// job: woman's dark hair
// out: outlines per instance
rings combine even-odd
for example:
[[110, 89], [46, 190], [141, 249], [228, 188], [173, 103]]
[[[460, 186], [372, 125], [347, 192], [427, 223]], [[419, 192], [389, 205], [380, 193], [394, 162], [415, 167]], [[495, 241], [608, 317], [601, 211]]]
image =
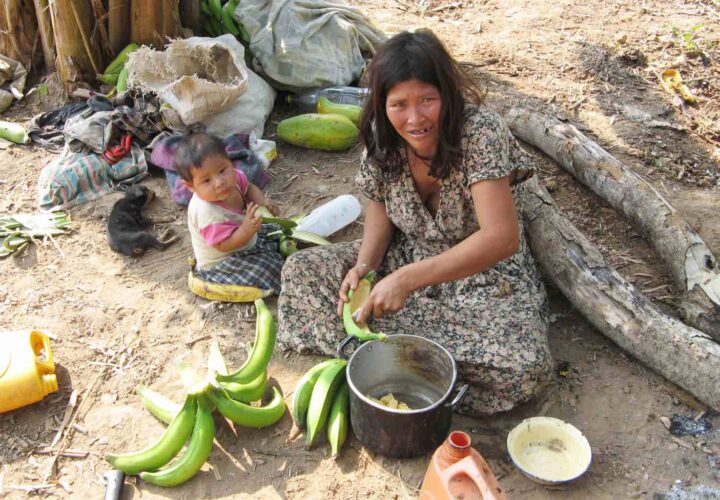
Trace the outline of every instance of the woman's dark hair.
[[482, 101], [484, 94], [448, 52], [442, 43], [430, 30], [420, 29], [413, 32], [402, 32], [392, 37], [380, 47], [369, 66], [366, 83], [370, 90], [370, 95], [364, 107], [360, 127], [360, 138], [367, 151], [368, 157], [381, 163], [388, 174], [397, 175], [399, 151], [404, 142], [390, 122], [386, 113], [386, 100], [389, 92], [396, 84], [413, 79], [435, 86], [440, 93], [442, 105], [439, 120], [439, 142], [437, 151], [430, 166], [430, 175], [437, 178], [447, 178], [451, 164], [461, 155], [461, 137], [465, 104], [467, 99], [478, 104]]
[[212, 156], [219, 156], [228, 159], [224, 144], [219, 138], [205, 133], [193, 133], [182, 139], [176, 151], [174, 160], [176, 169], [181, 178], [188, 182], [192, 182], [193, 178], [191, 169], [200, 167], [205, 159]]

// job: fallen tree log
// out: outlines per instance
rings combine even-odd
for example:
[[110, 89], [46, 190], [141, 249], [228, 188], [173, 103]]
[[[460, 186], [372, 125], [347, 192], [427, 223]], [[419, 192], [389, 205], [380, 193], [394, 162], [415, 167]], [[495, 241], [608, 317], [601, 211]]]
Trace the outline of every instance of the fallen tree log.
[[523, 210], [531, 248], [544, 273], [562, 292], [565, 296], [598, 330], [649, 368], [686, 390], [715, 410], [720, 410], [720, 346], [704, 333], [662, 313], [650, 300], [606, 263], [598, 249], [561, 213], [546, 190], [535, 177], [528, 181]]
[[646, 238], [669, 269], [677, 286], [684, 292], [678, 305], [685, 322], [710, 335], [720, 342], [720, 274], [717, 261], [710, 249], [697, 233], [653, 186], [571, 125], [541, 113], [510, 106], [503, 102], [490, 102], [491, 106], [503, 115], [514, 135], [542, 150], [587, 187], [605, 200], [628, 220], [638, 232]]

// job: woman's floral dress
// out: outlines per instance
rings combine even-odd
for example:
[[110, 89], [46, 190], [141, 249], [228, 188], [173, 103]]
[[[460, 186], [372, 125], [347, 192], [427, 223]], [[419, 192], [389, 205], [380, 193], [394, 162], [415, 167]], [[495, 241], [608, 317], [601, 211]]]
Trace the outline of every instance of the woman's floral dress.
[[[471, 387], [459, 405], [458, 412], [473, 415], [485, 415], [508, 410], [538, 393], [550, 379], [553, 365], [547, 342], [546, 294], [524, 236], [521, 222], [520, 247], [515, 254], [483, 272], [469, 277], [417, 290], [412, 293], [401, 311], [370, 322], [373, 331], [422, 335], [446, 347], [458, 363], [461, 377]], [[426, 208], [416, 190], [403, 149], [398, 156], [402, 164], [399, 176], [391, 180], [372, 160], [364, 159], [356, 180], [358, 187], [369, 199], [385, 203], [386, 211], [396, 230], [379, 273], [382, 277], [403, 266], [444, 252], [479, 229], [469, 186], [475, 182], [515, 174], [513, 193], [518, 214], [524, 189], [521, 183], [531, 175], [522, 152], [504, 123], [496, 113], [485, 107], [467, 106], [462, 142], [463, 154], [441, 185], [439, 206], [435, 216]], [[356, 262], [360, 242], [356, 241], [303, 250], [287, 260], [282, 272], [282, 292], [278, 301], [279, 319], [278, 343], [286, 348], [335, 356], [337, 345], [345, 336], [341, 318], [336, 315], [339, 287], [346, 273]]]

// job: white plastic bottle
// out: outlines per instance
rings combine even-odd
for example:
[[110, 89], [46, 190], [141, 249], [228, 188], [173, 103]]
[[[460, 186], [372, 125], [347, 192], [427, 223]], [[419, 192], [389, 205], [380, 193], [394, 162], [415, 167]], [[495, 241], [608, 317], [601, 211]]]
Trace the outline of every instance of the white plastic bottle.
[[361, 212], [361, 206], [359, 200], [354, 196], [349, 194], [339, 196], [316, 208], [298, 223], [297, 230], [308, 231], [326, 237], [338, 231], [351, 223], [357, 219]]
[[303, 93], [295, 95], [291, 94], [286, 97], [287, 102], [292, 104], [307, 112], [316, 112], [318, 97], [323, 96], [337, 104], [351, 104], [363, 106], [370, 93], [368, 88], [345, 86], [335, 86], [316, 89], [311, 89]]

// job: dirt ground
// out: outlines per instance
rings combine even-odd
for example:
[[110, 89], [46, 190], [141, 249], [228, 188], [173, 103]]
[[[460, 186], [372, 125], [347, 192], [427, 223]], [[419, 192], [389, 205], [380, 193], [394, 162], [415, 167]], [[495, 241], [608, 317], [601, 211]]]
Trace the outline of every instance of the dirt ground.
[[[151, 251], [140, 259], [122, 257], [108, 249], [104, 223], [117, 194], [72, 210], [73, 232], [0, 262], [0, 330], [33, 328], [53, 332], [60, 390], [36, 405], [0, 415], [0, 497], [21, 498], [34, 495], [97, 498], [104, 493], [105, 453], [140, 449], [159, 435], [163, 428], [141, 405], [134, 388], [143, 383], [178, 400], [183, 392], [175, 361], [204, 366], [209, 342], [218, 340], [233, 367], [244, 360], [244, 345], [255, 333], [252, 307], [212, 303], [193, 296], [185, 284], [191, 250], [184, 210], [172, 203], [163, 177], [157, 172], [145, 183], [159, 194], [149, 211], [152, 217], [172, 219], [169, 225], [182, 239], [164, 252]], [[695, 227], [716, 255], [720, 255], [720, 74], [719, 1], [611, 0], [498, 0], [453, 2], [353, 0], [387, 34], [419, 25], [432, 28], [473, 75], [486, 81], [493, 99], [511, 95], [575, 123], [628, 166], [645, 176]], [[510, 498], [652, 498], [681, 480], [689, 487], [720, 487], [720, 420], [715, 412], [647, 369], [599, 333], [551, 286], [551, 347], [559, 367], [553, 386], [538, 400], [506, 415], [485, 419], [455, 418], [453, 427], [469, 432], [476, 447], [488, 460]], [[235, 429], [219, 421], [216, 444], [208, 463], [193, 481], [168, 491], [129, 479], [123, 498], [406, 498], [416, 496], [429, 459], [394, 460], [368, 453], [353, 437], [337, 462], [331, 459], [326, 445], [307, 451], [302, 437], [292, 436], [290, 415], [266, 430]], [[560, 205], [623, 274], [673, 315], [675, 291], [666, 272], [644, 241], [609, 208], [550, 161], [535, 152], [542, 178]], [[535, 415], [555, 416], [571, 422], [585, 433], [594, 451], [589, 472], [572, 484], [551, 488], [531, 482], [512, 466], [505, 447], [506, 433], [524, 418]], [[274, 177], [269, 190], [286, 215], [308, 210], [338, 194], [356, 191], [351, 182], [362, 150], [358, 147], [341, 154], [300, 150], [278, 142], [279, 157], [270, 169]], [[53, 156], [36, 146], [0, 149], [0, 214], [36, 210], [37, 173]], [[276, 351], [269, 371], [288, 397], [300, 375], [319, 359]], [[52, 456], [43, 451], [54, 439], [74, 391], [79, 396], [76, 420], [60, 444], [74, 456], [60, 456], [56, 476], [45, 479]], [[687, 107], [659, 87], [657, 74], [670, 67], [678, 69], [701, 103]], [[672, 436], [662, 421], [675, 415], [699, 416], [703, 412], [714, 428], [698, 438]], [[52, 92], [46, 97], [33, 96], [14, 106], [7, 116], [21, 123], [58, 103]], [[334, 242], [359, 237], [362, 227], [356, 223], [332, 238]], [[291, 111], [279, 108], [268, 124], [266, 137], [273, 138], [276, 122]]]

